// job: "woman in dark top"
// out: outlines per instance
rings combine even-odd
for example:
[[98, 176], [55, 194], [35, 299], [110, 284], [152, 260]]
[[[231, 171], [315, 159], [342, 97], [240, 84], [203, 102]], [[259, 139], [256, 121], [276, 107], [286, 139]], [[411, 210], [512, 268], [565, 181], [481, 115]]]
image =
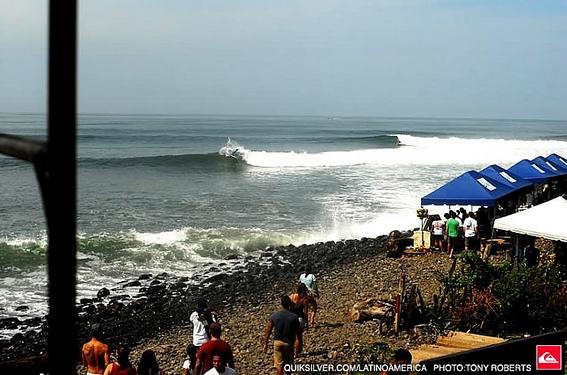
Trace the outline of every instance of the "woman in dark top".
[[138, 375], [163, 375], [163, 371], [159, 368], [156, 357], [155, 353], [151, 350], [147, 350], [142, 353], [138, 368]]

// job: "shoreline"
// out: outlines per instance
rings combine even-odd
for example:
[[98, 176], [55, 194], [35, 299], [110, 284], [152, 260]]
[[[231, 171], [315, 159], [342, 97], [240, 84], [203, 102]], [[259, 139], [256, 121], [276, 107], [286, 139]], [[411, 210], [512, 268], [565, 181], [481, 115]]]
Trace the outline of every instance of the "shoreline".
[[[318, 274], [324, 270], [339, 265], [344, 265], [382, 253], [387, 235], [374, 238], [363, 238], [356, 240], [335, 241], [297, 246], [291, 245], [265, 249], [259, 253], [258, 257], [246, 256], [227, 256], [224, 262], [206, 269], [212, 275], [201, 280], [197, 285], [189, 277], [178, 277], [164, 273], [155, 276], [147, 274], [141, 275], [137, 279], [123, 281], [113, 288], [114, 295], [108, 295], [109, 290], [103, 293], [104, 288], [99, 291], [99, 298], [83, 299], [77, 307], [78, 311], [78, 351], [84, 342], [88, 340], [89, 328], [95, 321], [103, 325], [107, 343], [113, 348], [119, 343], [125, 343], [133, 347], [142, 342], [163, 332], [175, 330], [188, 324], [188, 319], [197, 297], [205, 297], [212, 308], [221, 311], [217, 306], [227, 305], [232, 306], [243, 305], [265, 300], [271, 285], [278, 285], [287, 280], [295, 281], [303, 265], [307, 263], [311, 264], [314, 273]], [[43, 355], [46, 349], [46, 326], [44, 317], [36, 329], [23, 333], [17, 333], [9, 340], [0, 340], [0, 362]], [[238, 266], [230, 270], [230, 274], [222, 272], [222, 266], [232, 261], [238, 262]]]

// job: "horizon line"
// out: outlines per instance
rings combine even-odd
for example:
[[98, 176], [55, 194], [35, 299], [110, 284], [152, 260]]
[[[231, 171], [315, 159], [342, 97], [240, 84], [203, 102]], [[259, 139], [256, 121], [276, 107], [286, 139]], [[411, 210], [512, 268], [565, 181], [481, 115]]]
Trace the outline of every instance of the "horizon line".
[[[102, 112], [82, 112], [76, 115], [81, 116], [89, 115], [96, 116], [180, 116], [195, 117], [200, 116], [223, 117], [308, 117], [327, 118], [331, 120], [342, 119], [357, 118], [392, 119], [428, 119], [451, 120], [503, 120], [526, 121], [542, 121], [565, 122], [567, 119], [534, 118], [498, 117], [481, 117], [459, 116], [390, 116], [368, 115], [352, 115], [308, 114], [224, 114], [202, 113], [152, 113]], [[0, 114], [21, 115], [47, 115], [47, 112], [10, 111], [0, 111]]]

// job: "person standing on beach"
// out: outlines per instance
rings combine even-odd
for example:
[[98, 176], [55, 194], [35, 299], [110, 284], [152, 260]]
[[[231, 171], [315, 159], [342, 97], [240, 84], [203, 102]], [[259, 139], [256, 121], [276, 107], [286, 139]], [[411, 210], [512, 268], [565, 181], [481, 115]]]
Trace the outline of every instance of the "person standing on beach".
[[196, 350], [195, 346], [191, 343], [186, 347], [186, 352], [187, 356], [182, 365], [182, 375], [193, 375], [191, 370], [195, 368], [195, 363], [191, 364], [192, 362], [192, 358], [196, 358]]
[[234, 362], [232, 349], [228, 343], [221, 339], [222, 328], [220, 324], [216, 322], [212, 322], [209, 328], [209, 331], [211, 335], [211, 339], [200, 347], [200, 349], [197, 353], [197, 359], [195, 369], [195, 375], [201, 375], [209, 370], [213, 367], [213, 353], [222, 356], [223, 360], [230, 368], [234, 368]]
[[448, 250], [450, 257], [453, 257], [453, 252], [458, 241], [460, 225], [456, 218], [456, 215], [454, 211], [450, 211], [450, 218], [447, 222], [446, 227], [446, 237], [448, 241]]
[[462, 223], [464, 223], [464, 222], [467, 217], [467, 212], [465, 208], [463, 207], [461, 207], [458, 211], [457, 215], [457, 219]]
[[[289, 310], [292, 303], [288, 295], [281, 296], [281, 303], [282, 309], [273, 313], [270, 317], [267, 323], [263, 340], [263, 351], [267, 354], [268, 342], [273, 329], [274, 333], [273, 350], [274, 366], [276, 369], [276, 375], [283, 375], [283, 369], [285, 364], [292, 364], [294, 361], [294, 347], [296, 356], [302, 351], [303, 342], [302, 337], [302, 331], [299, 322], [298, 316]], [[295, 343], [297, 339], [298, 343]]]
[[444, 249], [443, 243], [445, 228], [446, 223], [439, 217], [437, 219], [432, 222], [432, 232], [434, 241], [434, 245], [438, 250], [443, 251]]
[[193, 371], [196, 363], [196, 354], [202, 345], [209, 341], [210, 337], [209, 330], [209, 325], [216, 321], [213, 314], [208, 308], [206, 299], [200, 298], [197, 301], [197, 306], [195, 311], [190, 316], [190, 320], [193, 325], [193, 339], [194, 351], [191, 352], [190, 365], [190, 373]]
[[465, 242], [465, 250], [477, 250], [476, 240], [478, 236], [478, 225], [473, 212], [470, 212], [467, 218], [463, 222]]
[[523, 250], [524, 259], [525, 263], [528, 267], [533, 267], [537, 265], [539, 256], [539, 250], [535, 248], [532, 242], [534, 241], [531, 242], [527, 244]]
[[104, 371], [104, 375], [136, 375], [137, 373], [136, 369], [131, 363], [129, 359], [130, 349], [126, 347], [120, 347], [117, 352], [117, 361], [109, 364]]
[[203, 375], [237, 375], [236, 371], [233, 369], [229, 367], [227, 367], [223, 357], [220, 355], [215, 353], [212, 358], [213, 368], [212, 368]]
[[159, 367], [157, 360], [156, 355], [154, 351], [148, 349], [143, 352], [140, 359], [137, 371], [137, 375], [164, 375], [164, 373]]
[[103, 374], [107, 366], [110, 362], [110, 353], [108, 345], [107, 345], [101, 341], [102, 336], [100, 326], [97, 324], [93, 324], [91, 331], [91, 340], [83, 345], [82, 350], [82, 363], [87, 369], [87, 375]]
[[319, 298], [319, 291], [317, 282], [315, 276], [311, 271], [311, 266], [305, 266], [305, 272], [300, 275], [299, 281], [305, 285], [308, 289], [309, 303], [311, 307], [311, 316], [307, 316], [309, 324], [315, 324], [315, 320], [318, 308], [316, 298]]

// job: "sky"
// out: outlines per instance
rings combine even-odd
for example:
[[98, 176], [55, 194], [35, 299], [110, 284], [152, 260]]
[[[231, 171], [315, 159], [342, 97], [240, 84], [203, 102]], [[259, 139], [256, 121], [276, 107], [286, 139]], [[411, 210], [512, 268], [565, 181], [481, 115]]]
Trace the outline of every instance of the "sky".
[[[550, 119], [567, 120], [567, 2], [552, 0], [445, 0], [237, 0], [81, 0], [79, 4], [79, 113], [288, 115], [509, 118]], [[0, 112], [45, 112], [47, 84], [47, 0], [0, 0]]]

